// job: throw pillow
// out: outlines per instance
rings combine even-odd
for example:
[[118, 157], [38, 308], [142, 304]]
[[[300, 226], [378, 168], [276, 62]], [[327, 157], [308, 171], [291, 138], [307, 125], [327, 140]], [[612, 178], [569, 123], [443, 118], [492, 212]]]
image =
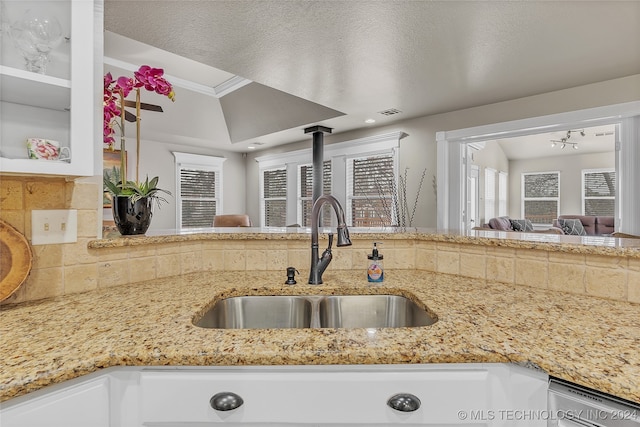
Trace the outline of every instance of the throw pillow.
[[510, 221], [513, 229], [514, 231], [525, 232], [529, 232], [534, 231], [534, 228], [532, 223], [531, 220], [527, 219], [511, 219]]
[[508, 217], [504, 216], [503, 217], [491, 218], [488, 223], [491, 228], [496, 230], [505, 231], [513, 231], [513, 229], [510, 221]]
[[582, 223], [579, 219], [558, 219], [558, 222], [564, 233], [570, 235], [577, 235], [582, 236], [587, 235], [586, 231]]

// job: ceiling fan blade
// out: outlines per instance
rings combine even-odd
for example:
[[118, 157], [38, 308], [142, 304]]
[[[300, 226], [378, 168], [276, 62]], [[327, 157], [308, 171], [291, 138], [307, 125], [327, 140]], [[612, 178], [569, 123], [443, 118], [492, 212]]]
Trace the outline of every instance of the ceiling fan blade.
[[130, 112], [125, 110], [124, 112], [125, 114], [125, 120], [129, 122], [136, 122], [136, 118], [135, 114], [134, 114]]
[[[157, 105], [145, 103], [140, 103], [140, 108], [146, 110], [159, 112], [163, 112], [163, 111], [162, 107]], [[134, 108], [136, 107], [136, 103], [135, 101], [125, 100], [125, 107], [130, 107]]]

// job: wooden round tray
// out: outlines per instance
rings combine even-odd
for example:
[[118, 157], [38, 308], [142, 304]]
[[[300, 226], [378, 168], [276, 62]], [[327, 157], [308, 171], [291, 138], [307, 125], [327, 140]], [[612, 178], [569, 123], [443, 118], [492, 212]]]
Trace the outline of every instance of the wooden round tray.
[[26, 238], [16, 229], [0, 219], [0, 302], [6, 299], [10, 296], [23, 284], [30, 272], [32, 265], [33, 258], [30, 246]]

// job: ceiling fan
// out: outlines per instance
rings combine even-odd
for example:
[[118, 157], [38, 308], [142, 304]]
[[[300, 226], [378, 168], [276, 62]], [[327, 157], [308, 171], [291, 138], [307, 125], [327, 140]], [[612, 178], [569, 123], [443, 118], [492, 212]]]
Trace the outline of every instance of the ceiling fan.
[[131, 113], [123, 108], [124, 115], [124, 119], [129, 122], [136, 122], [136, 181], [139, 182], [139, 175], [138, 177], [140, 154], [140, 109], [159, 112], [163, 112], [162, 106], [140, 102], [140, 92], [136, 90], [136, 101], [124, 100], [124, 107], [136, 108], [136, 114]]
[[[162, 106], [151, 104], [139, 102], [140, 109], [151, 111], [159, 112], [163, 112]], [[125, 111], [125, 120], [129, 122], [136, 122], [136, 115], [126, 110]], [[136, 101], [124, 100], [124, 107], [136, 108]]]

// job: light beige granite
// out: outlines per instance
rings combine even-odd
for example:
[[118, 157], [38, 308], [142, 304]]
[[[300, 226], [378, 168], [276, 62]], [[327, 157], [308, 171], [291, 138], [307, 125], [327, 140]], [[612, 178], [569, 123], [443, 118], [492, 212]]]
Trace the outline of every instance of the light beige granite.
[[[623, 256], [640, 258], [640, 239], [626, 239], [598, 236], [574, 236], [536, 233], [503, 232], [479, 230], [467, 231], [442, 231], [418, 228], [350, 228], [351, 236], [357, 239], [367, 239], [371, 241], [385, 241], [402, 240], [439, 242], [438, 248], [443, 250], [457, 251], [461, 245], [472, 245], [484, 247], [502, 247], [523, 250], [535, 250], [606, 256]], [[283, 228], [237, 227], [235, 228], [215, 228], [192, 231], [182, 231], [168, 230], [153, 232], [143, 236], [122, 236], [115, 232], [102, 239], [90, 241], [87, 246], [92, 249], [141, 246], [167, 243], [217, 240], [226, 241], [310, 241], [310, 230], [305, 228]], [[326, 236], [322, 233], [319, 238], [326, 241]], [[333, 231], [327, 228], [326, 232]]]
[[[120, 365], [245, 365], [512, 362], [537, 365], [549, 374], [640, 403], [640, 305], [525, 286], [516, 286], [440, 273], [387, 269], [383, 286], [372, 286], [365, 281], [364, 269], [327, 271], [321, 286], [302, 284], [309, 271], [301, 270], [299, 285], [286, 287], [284, 271], [252, 272], [248, 271], [202, 272], [67, 295], [36, 303], [30, 302], [0, 308], [0, 361], [0, 401], [106, 367]], [[438, 322], [429, 327], [384, 329], [317, 329], [227, 330], [202, 329], [193, 325], [193, 318], [221, 298], [240, 295], [303, 294], [353, 294], [380, 293], [406, 296], [427, 307], [438, 316]]]

